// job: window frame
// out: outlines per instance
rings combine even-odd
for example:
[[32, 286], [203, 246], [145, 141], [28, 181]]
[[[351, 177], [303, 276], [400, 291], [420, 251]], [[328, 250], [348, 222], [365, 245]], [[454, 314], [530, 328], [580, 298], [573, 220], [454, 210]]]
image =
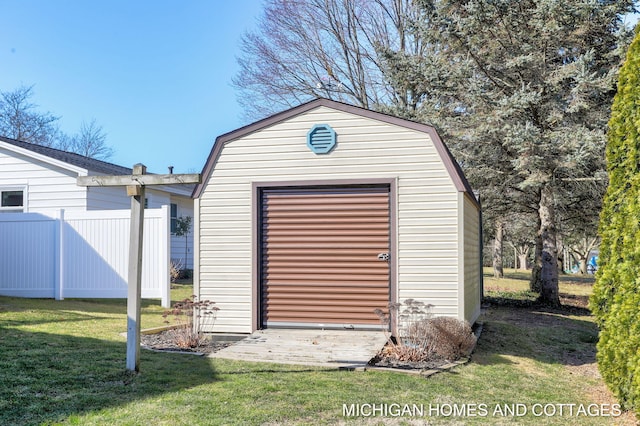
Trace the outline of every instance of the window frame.
[[[28, 194], [26, 186], [14, 185], [9, 185], [5, 186], [0, 186], [0, 213], [23, 213], [28, 212], [27, 206], [28, 202]], [[2, 206], [2, 192], [22, 192], [22, 206]]]
[[[170, 210], [169, 214], [170, 218], [170, 233], [174, 235], [177, 229], [178, 209], [178, 204], [176, 203], [170, 203]], [[175, 217], [174, 215], [175, 212]]]

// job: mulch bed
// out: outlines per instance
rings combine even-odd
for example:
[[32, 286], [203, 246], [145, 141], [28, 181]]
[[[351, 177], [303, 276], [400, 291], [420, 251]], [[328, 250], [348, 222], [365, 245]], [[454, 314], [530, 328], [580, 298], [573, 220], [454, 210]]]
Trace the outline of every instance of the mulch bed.
[[177, 346], [171, 336], [171, 330], [167, 330], [152, 334], [141, 334], [141, 345], [146, 348], [159, 351], [178, 352], [194, 353], [206, 355], [216, 352], [233, 344], [233, 341], [218, 341], [214, 340], [209, 336], [205, 336], [199, 346], [192, 348], [182, 348]]
[[[384, 348], [380, 351], [368, 362], [368, 366], [375, 367], [388, 368], [402, 370], [425, 371], [440, 371], [468, 361], [473, 351], [475, 350], [475, 345], [466, 356], [463, 356], [458, 359], [448, 360], [434, 355], [430, 358], [419, 362], [402, 361], [393, 357], [393, 352], [388, 350], [390, 343], [386, 343]], [[482, 324], [478, 321], [472, 328], [473, 332], [476, 337], [476, 345], [482, 331]]]
[[399, 369], [404, 370], [437, 370], [450, 363], [449, 361], [442, 359], [418, 362], [400, 361], [396, 359], [385, 357], [380, 353], [379, 353], [371, 359], [367, 364], [370, 366]]

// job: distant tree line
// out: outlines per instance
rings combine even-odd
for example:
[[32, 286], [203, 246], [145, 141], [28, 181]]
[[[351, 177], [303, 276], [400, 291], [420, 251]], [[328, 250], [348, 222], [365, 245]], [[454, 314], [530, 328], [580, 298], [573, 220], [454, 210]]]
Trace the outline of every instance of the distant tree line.
[[10, 91], [0, 91], [0, 135], [25, 142], [51, 147], [80, 154], [92, 158], [103, 160], [109, 159], [114, 153], [113, 149], [107, 145], [106, 140], [107, 136], [102, 127], [93, 119], [87, 122], [83, 121], [77, 133], [70, 135], [62, 132], [59, 126], [60, 117], [56, 116], [49, 112], [40, 111], [37, 105], [32, 102], [33, 94], [33, 86], [23, 86]]

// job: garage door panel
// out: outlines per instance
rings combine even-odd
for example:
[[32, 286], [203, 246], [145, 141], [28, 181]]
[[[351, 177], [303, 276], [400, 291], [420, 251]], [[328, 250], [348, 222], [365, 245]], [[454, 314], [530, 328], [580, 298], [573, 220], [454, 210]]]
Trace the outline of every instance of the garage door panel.
[[311, 256], [314, 258], [328, 257], [336, 259], [343, 259], [347, 256], [351, 256], [366, 257], [365, 261], [369, 261], [371, 256], [377, 256], [381, 247], [375, 248], [366, 247], [362, 249], [352, 249], [348, 248], [344, 249], [336, 249], [332, 251], [328, 251], [313, 247], [302, 250], [293, 248], [278, 248], [268, 247], [263, 250], [267, 255], [280, 256]]
[[371, 280], [359, 280], [355, 277], [349, 279], [339, 280], [332, 279], [322, 280], [315, 277], [308, 277], [304, 280], [296, 279], [272, 279], [269, 283], [270, 286], [280, 285], [285, 286], [293, 286], [298, 285], [326, 287], [328, 291], [334, 291], [333, 288], [353, 288], [353, 291], [358, 291], [362, 293], [368, 289], [372, 289], [377, 287], [384, 288], [388, 293], [388, 285], [385, 283], [376, 285], [372, 284]]
[[[318, 314], [331, 314], [330, 316], [337, 318], [342, 317], [352, 319], [362, 319], [363, 315], [368, 317], [372, 306], [368, 305], [361, 306], [353, 304], [345, 305], [334, 304], [333, 302], [325, 305], [316, 305], [310, 306], [303, 311], [293, 311], [290, 306], [278, 304], [277, 306], [270, 308], [273, 312], [273, 314], [290, 317], [295, 316], [303, 316], [311, 318], [318, 317]], [[380, 318], [370, 318], [379, 322]]]
[[378, 254], [389, 251], [390, 231], [389, 186], [374, 188], [357, 188], [349, 187], [314, 189], [265, 189], [262, 193], [261, 254], [262, 321], [265, 326], [289, 325], [310, 327], [331, 324], [339, 326], [380, 324], [374, 309], [385, 309], [389, 301], [389, 263], [378, 259]]
[[347, 262], [340, 263], [334, 262], [314, 262], [310, 264], [307, 262], [288, 262], [272, 261], [269, 266], [269, 273], [274, 275], [281, 274], [305, 274], [305, 279], [310, 274], [333, 274], [350, 276], [354, 274], [383, 274], [385, 278], [387, 275], [387, 268], [383, 265], [377, 265], [369, 267], [354, 267], [354, 265]]
[[349, 235], [333, 233], [321, 233], [317, 232], [301, 235], [272, 235], [268, 233], [269, 242], [273, 247], [277, 248], [279, 243], [289, 244], [302, 242], [315, 243], [347, 243], [352, 244], [356, 247], [362, 247], [365, 243], [367, 248], [374, 244], [377, 247], [384, 248], [388, 239], [388, 235]]
[[[341, 215], [340, 223], [336, 224], [334, 220], [327, 220], [323, 217], [311, 216], [306, 217], [291, 215], [287, 217], [275, 217], [263, 218], [263, 224], [267, 225], [274, 224], [290, 224], [291, 226], [302, 225], [303, 228], [309, 224], [319, 225], [326, 224], [331, 227], [334, 226], [357, 226], [362, 225], [361, 218], [357, 216]], [[388, 226], [389, 220], [388, 215], [379, 214], [369, 218], [368, 223], [364, 226]]]
[[279, 320], [276, 322], [267, 322], [266, 326], [285, 327], [325, 327], [329, 328], [333, 324], [343, 324], [346, 328], [350, 325], [356, 326], [358, 325], [367, 326], [367, 328], [375, 328], [380, 327], [381, 323], [379, 318], [371, 319], [364, 319], [361, 313], [355, 313], [333, 312], [324, 310], [322, 311], [300, 311], [294, 315], [287, 313], [278, 316]]
[[[348, 300], [360, 303], [365, 303], [360, 296], [362, 289], [351, 289], [343, 290], [339, 288], [327, 293], [325, 288], [320, 289], [314, 288], [300, 287], [296, 288], [292, 286], [279, 286], [279, 288], [270, 290], [275, 294], [278, 293], [278, 300], [283, 304], [297, 304], [300, 298], [311, 298], [314, 300], [328, 300], [337, 301]], [[387, 289], [372, 289], [371, 294], [371, 300], [388, 302], [387, 298], [388, 294]]]

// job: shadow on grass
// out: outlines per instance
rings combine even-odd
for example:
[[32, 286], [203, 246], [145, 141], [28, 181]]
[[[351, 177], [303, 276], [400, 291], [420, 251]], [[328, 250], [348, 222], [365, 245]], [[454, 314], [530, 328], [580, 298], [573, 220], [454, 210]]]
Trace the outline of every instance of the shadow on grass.
[[567, 274], [563, 274], [560, 278], [563, 282], [568, 283], [586, 285], [590, 286], [594, 284], [595, 280], [594, 275]]
[[141, 373], [133, 374], [125, 370], [126, 343], [83, 337], [37, 332], [28, 332], [14, 328], [0, 327], [0, 417], [0, 424], [22, 425], [63, 422], [71, 416], [121, 405], [167, 393], [194, 387], [220, 380], [209, 359], [179, 354], [166, 354], [141, 351]]
[[[25, 326], [57, 323], [111, 320], [115, 314], [126, 316], [127, 306], [127, 299], [75, 299], [71, 298], [58, 301], [51, 299], [5, 297], [0, 295], [0, 314], [10, 314], [2, 318], [1, 326]], [[142, 313], [161, 316], [166, 309], [161, 307], [161, 301], [156, 299], [141, 299], [141, 305]], [[13, 313], [24, 313], [24, 315], [10, 315]]]
[[476, 362], [484, 364], [510, 363], [509, 356], [529, 358], [543, 363], [571, 365], [577, 366], [594, 363], [599, 329], [591, 319], [589, 310], [579, 306], [565, 306], [558, 308], [549, 308], [530, 301], [508, 301], [492, 298], [486, 298], [484, 312], [480, 319], [483, 323], [483, 331], [476, 350], [478, 356]]

